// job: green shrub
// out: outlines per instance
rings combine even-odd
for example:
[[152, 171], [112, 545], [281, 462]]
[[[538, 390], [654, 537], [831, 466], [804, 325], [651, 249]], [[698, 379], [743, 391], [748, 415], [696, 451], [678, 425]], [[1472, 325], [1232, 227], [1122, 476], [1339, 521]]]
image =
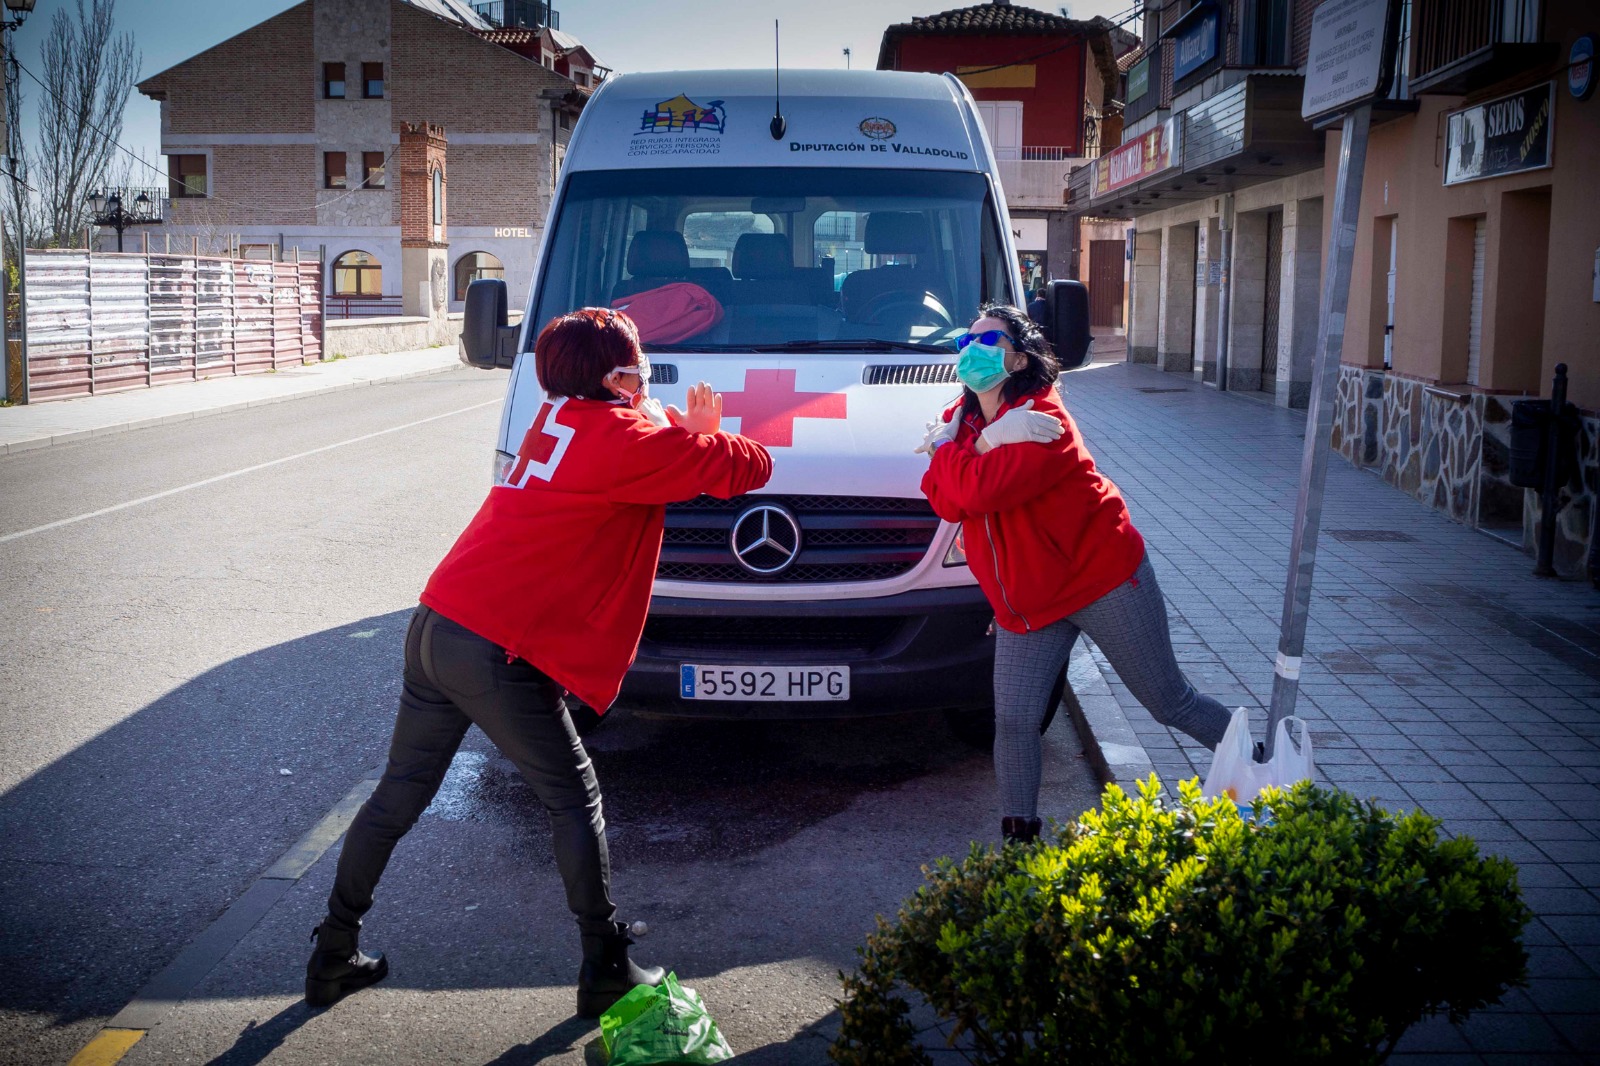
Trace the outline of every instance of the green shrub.
[[1437, 820], [1415, 812], [1398, 817], [1354, 796], [1305, 784], [1266, 793], [1243, 813], [1229, 800], [1203, 800], [1196, 781], [1183, 782], [1177, 804], [1166, 802], [1153, 775], [1132, 799], [1114, 785], [1105, 790], [1102, 807], [1033, 846], [975, 847], [963, 862], [940, 859], [891, 926], [882, 919], [862, 950], [859, 971], [844, 978], [841, 1031], [830, 1056], [844, 1066], [926, 1064], [905, 991], [927, 1002], [972, 1062], [1019, 1064], [1381, 1062], [1408, 1025], [1444, 1010], [1456, 1022], [1523, 982], [1526, 960], [1519, 936], [1529, 917], [1510, 861], [1481, 857], [1470, 838], [1441, 839]]

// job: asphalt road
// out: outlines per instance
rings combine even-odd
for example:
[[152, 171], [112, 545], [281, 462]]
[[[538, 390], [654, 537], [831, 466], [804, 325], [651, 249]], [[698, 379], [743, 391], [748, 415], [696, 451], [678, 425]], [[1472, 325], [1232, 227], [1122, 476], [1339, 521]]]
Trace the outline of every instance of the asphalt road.
[[[0, 1063], [65, 1062], [381, 762], [392, 720], [405, 622], [424, 579], [483, 497], [505, 374], [459, 370], [0, 458], [0, 1041]], [[921, 864], [996, 835], [988, 755], [964, 746], [934, 716], [823, 723], [700, 724], [653, 720], [621, 711], [590, 738], [607, 804], [618, 902], [654, 927], [637, 954], [670, 965], [704, 995], [743, 1063], [824, 1063], [839, 978], [866, 932], [919, 884]], [[437, 802], [397, 852], [363, 941], [392, 955], [390, 980], [319, 1015], [299, 1004], [307, 934], [320, 915], [338, 848], [332, 848], [230, 945], [221, 963], [123, 1060], [129, 1063], [586, 1062], [598, 1030], [571, 1016], [578, 939], [562, 904], [542, 813], [510, 766], [474, 731]], [[1095, 783], [1064, 720], [1047, 737], [1045, 812], [1068, 818], [1095, 802]]]

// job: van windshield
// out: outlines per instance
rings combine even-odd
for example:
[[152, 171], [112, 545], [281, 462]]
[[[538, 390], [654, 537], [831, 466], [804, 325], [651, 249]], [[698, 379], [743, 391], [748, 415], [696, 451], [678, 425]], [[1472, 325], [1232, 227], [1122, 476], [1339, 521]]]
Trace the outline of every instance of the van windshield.
[[581, 172], [570, 178], [545, 258], [536, 324], [585, 305], [625, 309], [638, 322], [646, 350], [805, 350], [882, 343], [950, 350], [984, 300], [1009, 296], [1009, 281], [987, 183], [979, 174], [926, 171], [804, 168], [687, 168]]

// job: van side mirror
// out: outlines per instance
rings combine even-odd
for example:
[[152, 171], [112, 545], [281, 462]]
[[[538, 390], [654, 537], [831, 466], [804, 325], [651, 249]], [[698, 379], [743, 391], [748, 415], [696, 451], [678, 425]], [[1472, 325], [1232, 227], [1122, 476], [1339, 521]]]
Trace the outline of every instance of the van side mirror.
[[486, 369], [509, 368], [514, 364], [518, 328], [508, 326], [508, 300], [506, 283], [500, 279], [479, 279], [470, 284], [466, 294], [462, 333], [459, 343], [459, 357], [464, 364]]
[[1089, 322], [1089, 304], [1087, 288], [1082, 282], [1073, 280], [1056, 280], [1048, 283], [1042, 329], [1046, 337], [1054, 346], [1061, 369], [1068, 370], [1083, 366], [1088, 362], [1092, 337]]

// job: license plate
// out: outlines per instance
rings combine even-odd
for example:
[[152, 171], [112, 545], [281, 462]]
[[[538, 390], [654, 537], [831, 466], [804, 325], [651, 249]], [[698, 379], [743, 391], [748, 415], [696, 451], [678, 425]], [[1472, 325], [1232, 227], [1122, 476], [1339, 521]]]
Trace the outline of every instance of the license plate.
[[850, 671], [848, 666], [734, 666], [682, 664], [680, 668], [680, 696], [689, 700], [766, 701], [782, 702], [848, 700], [850, 695]]

